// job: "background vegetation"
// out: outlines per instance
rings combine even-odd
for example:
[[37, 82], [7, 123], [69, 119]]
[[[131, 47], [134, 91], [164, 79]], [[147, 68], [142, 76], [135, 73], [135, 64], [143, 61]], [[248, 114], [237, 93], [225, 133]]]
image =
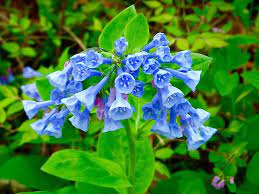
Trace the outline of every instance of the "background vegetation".
[[[27, 79], [22, 76], [22, 71], [25, 66], [30, 66], [45, 75], [51, 72], [57, 67], [63, 66], [64, 62], [72, 55], [90, 47], [98, 47], [98, 37], [106, 23], [123, 9], [134, 3], [138, 12], [143, 12], [150, 24], [151, 37], [158, 32], [163, 32], [169, 37], [171, 49], [177, 51], [189, 49], [209, 56], [214, 59], [208, 71], [201, 80], [197, 91], [188, 95], [193, 106], [202, 108], [211, 112], [212, 116], [209, 121], [209, 125], [218, 129], [218, 133], [205, 145], [201, 149], [194, 151], [187, 151], [184, 140], [173, 140], [169, 141], [156, 135], [151, 136], [155, 158], [155, 174], [148, 192], [153, 194], [186, 193], [212, 194], [223, 193], [254, 194], [258, 193], [259, 187], [259, 118], [258, 114], [259, 106], [259, 96], [258, 92], [259, 84], [259, 52], [258, 46], [259, 22], [258, 6], [254, 0], [213, 0], [209, 1], [203, 0], [119, 1], [70, 0], [58, 1], [39, 0], [35, 1], [25, 1], [5, 0], [0, 3], [0, 81], [0, 124], [0, 193], [14, 193], [24, 191], [51, 190], [55, 193], [69, 193], [63, 187], [72, 183], [41, 172], [40, 168], [51, 154], [64, 148], [72, 148], [95, 151], [97, 146], [97, 137], [103, 127], [101, 122], [93, 120], [90, 124], [89, 133], [81, 133], [77, 130], [63, 130], [64, 136], [61, 140], [38, 136], [30, 127], [20, 100], [29, 98], [20, 90], [21, 85], [35, 82], [44, 90], [45, 81], [41, 78], [35, 78]], [[115, 193], [92, 185], [78, 185], [78, 193]], [[225, 188], [218, 190], [211, 186], [211, 179], [216, 175], [227, 182]], [[15, 79], [7, 84], [6, 77], [12, 73]], [[235, 184], [230, 183], [231, 176], [235, 178]], [[68, 123], [63, 127], [69, 129]], [[42, 95], [45, 91], [39, 91]]]

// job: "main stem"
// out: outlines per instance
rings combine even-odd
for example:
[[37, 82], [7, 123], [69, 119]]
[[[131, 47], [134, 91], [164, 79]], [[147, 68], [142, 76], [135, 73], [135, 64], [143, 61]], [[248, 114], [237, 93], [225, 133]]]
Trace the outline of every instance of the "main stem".
[[125, 127], [128, 139], [129, 153], [129, 163], [128, 176], [130, 181], [132, 185], [132, 187], [129, 187], [128, 190], [128, 194], [134, 194], [134, 190], [133, 186], [135, 182], [135, 177], [136, 159], [136, 153], [135, 142], [135, 138], [129, 124], [129, 121], [127, 121], [127, 123]]

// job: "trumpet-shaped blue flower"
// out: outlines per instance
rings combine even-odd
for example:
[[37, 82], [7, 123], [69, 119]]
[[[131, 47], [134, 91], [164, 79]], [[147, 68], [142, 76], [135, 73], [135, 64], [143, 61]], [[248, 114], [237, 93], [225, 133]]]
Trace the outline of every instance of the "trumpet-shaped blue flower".
[[162, 62], [170, 62], [173, 58], [170, 52], [170, 48], [167, 46], [159, 46], [156, 51], [155, 54], [156, 57], [158, 57], [158, 60]]
[[94, 70], [92, 70], [88, 67], [82, 62], [80, 63], [75, 64], [73, 68], [72, 75], [75, 81], [83, 81], [93, 76], [101, 76], [102, 74], [101, 72]]
[[85, 53], [81, 53], [73, 55], [70, 59], [70, 64], [71, 62], [72, 66], [75, 64], [82, 62], [86, 61], [85, 60], [85, 56], [86, 57]]
[[131, 94], [132, 94], [137, 97], [141, 98], [143, 96], [144, 92], [144, 86], [145, 86], [144, 82], [137, 80], [135, 81], [135, 85]]
[[171, 108], [170, 111], [170, 119], [169, 124], [170, 134], [170, 138], [179, 138], [183, 136], [183, 132], [181, 128], [176, 121], [177, 113], [174, 108]]
[[96, 96], [107, 82], [109, 78], [110, 77], [106, 76], [100, 82], [94, 86], [91, 86], [85, 90], [82, 91], [76, 94], [75, 93], [76, 98], [84, 104], [87, 108], [87, 109], [91, 111], [94, 105], [94, 104], [96, 97]]
[[28, 97], [36, 99], [38, 101], [42, 101], [42, 100], [39, 93], [35, 83], [31, 83], [33, 84], [29, 84], [21, 86], [21, 88], [24, 94], [26, 94]]
[[139, 74], [140, 70], [140, 69], [135, 70], [131, 70], [126, 66], [124, 66], [123, 69], [123, 71], [130, 74], [135, 78], [137, 78]]
[[183, 70], [174, 70], [167, 68], [165, 69], [168, 71], [172, 74], [172, 76], [177, 78], [183, 80], [186, 85], [193, 91], [195, 91], [196, 87], [200, 80], [201, 71], [197, 71], [191, 70], [187, 71]]
[[32, 67], [26, 66], [28, 67], [24, 67], [23, 70], [23, 77], [27, 78], [38, 77], [42, 76], [42, 74], [38, 72], [31, 68]]
[[63, 71], [57, 71], [48, 75], [47, 78], [48, 78], [51, 85], [60, 89], [60, 91], [64, 91], [66, 87], [68, 80], [72, 72], [72, 66], [70, 65], [66, 67], [65, 68]]
[[159, 116], [158, 121], [157, 119], [154, 125], [151, 129], [152, 132], [155, 132], [170, 139], [171, 138], [169, 124], [167, 120], [167, 110], [164, 108], [163, 107]]
[[89, 110], [86, 108], [85, 107], [84, 111], [78, 113], [73, 116], [74, 117], [69, 118], [70, 121], [73, 126], [86, 132], [87, 130], [88, 132], [88, 126], [90, 114]]
[[116, 52], [118, 56], [121, 56], [123, 52], [125, 52], [128, 45], [128, 42], [127, 42], [125, 37], [123, 37], [119, 38], [119, 39], [115, 41], [114, 46]]
[[62, 92], [57, 88], [53, 90], [52, 90], [50, 95], [50, 99], [57, 105], [60, 105], [61, 104], [61, 100], [64, 98], [65, 98], [64, 92]]
[[134, 71], [136, 70], [142, 65], [146, 58], [148, 54], [147, 52], [143, 51], [132, 55], [128, 55], [126, 59], [126, 62], [122, 61], [122, 62], [126, 63], [126, 65], [130, 70]]
[[153, 77], [155, 85], [156, 85], [156, 87], [160, 88], [164, 88], [166, 86], [170, 83], [170, 80], [172, 76], [171, 73], [165, 70], [161, 69], [159, 69], [159, 70], [155, 72]]
[[35, 132], [40, 135], [44, 135], [45, 129], [48, 125], [50, 121], [52, 116], [56, 113], [57, 113], [57, 109], [53, 109], [51, 112], [47, 113], [46, 112], [43, 118], [44, 119], [40, 119], [30, 125]]
[[154, 120], [158, 120], [158, 119], [160, 112], [160, 104], [158, 94], [156, 94], [153, 98], [151, 102], [146, 104], [142, 107], [143, 113], [143, 119], [146, 120], [150, 120], [148, 119]]
[[142, 69], [145, 74], [152, 74], [161, 66], [159, 62], [155, 59], [151, 59], [153, 58], [149, 59], [146, 59], [142, 66]]
[[122, 94], [117, 91], [116, 92], [116, 100], [112, 103], [110, 108], [108, 112], [109, 117], [114, 120], [123, 120], [128, 119], [132, 116], [133, 112], [133, 110], [131, 106], [128, 102], [127, 100], [123, 99]]
[[164, 106], [169, 109], [175, 105], [182, 99], [184, 94], [177, 88], [173, 86], [169, 83], [166, 88], [165, 86], [162, 91], [162, 101]]
[[85, 53], [86, 57], [85, 55], [85, 60], [84, 64], [85, 63], [87, 67], [92, 68], [96, 68], [100, 66], [102, 64], [111, 64], [112, 62], [112, 60], [107, 58], [105, 58], [102, 56], [103, 55], [92, 50], [89, 51]]
[[50, 101], [37, 102], [30, 100], [23, 100], [22, 102], [25, 112], [29, 119], [31, 119], [37, 114], [39, 110], [46, 108], [54, 104], [54, 102], [50, 100]]
[[162, 46], [166, 46], [170, 43], [169, 42], [167, 39], [165, 34], [163, 33], [157, 33], [153, 38], [153, 40], [143, 48], [144, 51], [148, 51], [153, 48], [155, 47]]
[[66, 96], [70, 96], [81, 91], [82, 91], [83, 87], [83, 86], [82, 82], [71, 80], [69, 80], [69, 81], [64, 92]]
[[174, 62], [178, 64], [181, 68], [182, 69], [187, 70], [191, 70], [192, 64], [192, 62], [191, 51], [187, 50], [179, 52], [177, 52], [173, 57], [172, 62]]
[[133, 76], [131, 74], [123, 72], [124, 73], [120, 73], [115, 80], [115, 84], [116, 90], [117, 90], [121, 93], [129, 94], [130, 93], [133, 91], [135, 84], [135, 80]]
[[182, 98], [174, 107], [174, 108], [178, 115], [182, 116], [186, 116], [189, 112], [192, 108], [193, 110], [193, 108], [190, 103], [186, 99]]
[[215, 128], [213, 128], [202, 125], [203, 126], [200, 126], [201, 135], [203, 139], [202, 143], [204, 143], [210, 139], [217, 131]]
[[78, 114], [80, 112], [81, 106], [81, 102], [74, 96], [70, 96], [72, 97], [65, 98], [60, 101], [67, 107], [67, 109], [73, 114]]

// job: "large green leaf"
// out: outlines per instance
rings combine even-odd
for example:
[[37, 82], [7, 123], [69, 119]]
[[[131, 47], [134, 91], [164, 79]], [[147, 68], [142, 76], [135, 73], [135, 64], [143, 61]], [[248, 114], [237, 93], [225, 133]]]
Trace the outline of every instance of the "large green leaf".
[[169, 180], [159, 182], [152, 192], [152, 194], [167, 194], [171, 193], [178, 194], [206, 194], [206, 190], [205, 185], [200, 174], [196, 172], [192, 171], [180, 171], [170, 176]]
[[245, 80], [258, 89], [259, 89], [259, 75], [258, 71], [254, 70], [252, 71], [248, 71], [243, 73], [242, 76], [243, 78], [244, 76]]
[[45, 164], [40, 168], [45, 172], [72, 181], [83, 182], [105, 187], [129, 187], [130, 184], [125, 174], [120, 166], [116, 163], [112, 161], [105, 159], [100, 158], [92, 154], [82, 151], [67, 149], [54, 153]]
[[118, 193], [115, 189], [111, 188], [96, 186], [91, 184], [85, 183], [76, 183], [76, 190], [77, 190], [79, 194], [86, 194], [90, 193], [97, 194], [118, 194]]
[[[154, 157], [153, 150], [148, 138], [142, 138], [136, 141], [136, 172], [135, 179], [134, 190], [136, 194], [141, 194], [145, 193], [150, 185], [153, 178], [154, 170]], [[124, 129], [121, 129], [118, 131], [103, 133], [99, 139], [98, 146], [98, 152], [101, 157], [114, 160], [123, 166], [125, 171], [128, 167], [123, 165], [128, 165], [128, 154], [129, 156], [128, 147], [128, 141]]]
[[98, 43], [99, 41], [99, 47], [104, 49], [108, 51], [112, 51], [114, 46], [114, 42], [119, 38], [122, 36], [123, 36], [124, 30], [128, 22], [136, 15], [136, 11], [134, 5], [131, 6], [121, 12], [110, 21], [105, 27], [99, 37]]
[[44, 190], [54, 190], [58, 188], [60, 188], [68, 183], [63, 180], [59, 179], [56, 177], [47, 174], [41, 171], [40, 170], [41, 165], [46, 161], [46, 157], [36, 156], [24, 156], [20, 155], [22, 156], [17, 156], [12, 158], [4, 163], [0, 168], [0, 178], [8, 179], [11, 180], [15, 180], [22, 184], [26, 185], [29, 188]]
[[148, 41], [149, 37], [149, 28], [148, 23], [144, 15], [143, 14], [139, 14], [133, 18], [126, 26], [124, 35], [129, 44], [127, 49], [128, 53], [132, 53], [141, 50]]

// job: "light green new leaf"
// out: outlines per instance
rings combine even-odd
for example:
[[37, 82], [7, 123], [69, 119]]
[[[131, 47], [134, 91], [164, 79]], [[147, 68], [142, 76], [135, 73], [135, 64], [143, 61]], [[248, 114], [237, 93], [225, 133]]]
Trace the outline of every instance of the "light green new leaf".
[[144, 15], [143, 14], [139, 14], [133, 18], [126, 26], [124, 35], [129, 44], [127, 48], [128, 53], [132, 53], [138, 51], [140, 51], [148, 41], [149, 37], [149, 28], [148, 23]]
[[21, 48], [21, 54], [24, 56], [31, 57], [35, 57], [37, 53], [36, 52], [34, 48], [30, 47], [25, 47]]
[[136, 11], [134, 5], [132, 5], [121, 12], [110, 21], [104, 28], [101, 34], [100, 34], [98, 42], [99, 42], [99, 47], [104, 49], [108, 51], [112, 51], [114, 47], [114, 42], [124, 34], [124, 30], [127, 24], [130, 20], [136, 16]]
[[167, 147], [159, 149], [155, 152], [156, 159], [157, 158], [165, 160], [163, 159], [169, 159], [173, 154], [174, 153], [173, 150]]
[[65, 62], [69, 59], [69, 51], [70, 47], [67, 47], [62, 53], [58, 60], [58, 67], [57, 65], [56, 70], [62, 70], [64, 67]]
[[4, 123], [6, 119], [6, 115], [4, 110], [1, 108], [0, 109], [0, 124]]
[[131, 186], [125, 174], [120, 166], [116, 163], [110, 160], [103, 159], [96, 156], [92, 154], [82, 151], [67, 149], [54, 153], [45, 164], [41, 168], [43, 171], [56, 176], [62, 178], [73, 181], [89, 183], [94, 185], [106, 187], [127, 187]]
[[3, 43], [2, 47], [4, 50], [9, 52], [10, 53], [15, 53], [19, 51], [20, 47], [17, 43], [13, 42], [8, 42], [4, 44]]

